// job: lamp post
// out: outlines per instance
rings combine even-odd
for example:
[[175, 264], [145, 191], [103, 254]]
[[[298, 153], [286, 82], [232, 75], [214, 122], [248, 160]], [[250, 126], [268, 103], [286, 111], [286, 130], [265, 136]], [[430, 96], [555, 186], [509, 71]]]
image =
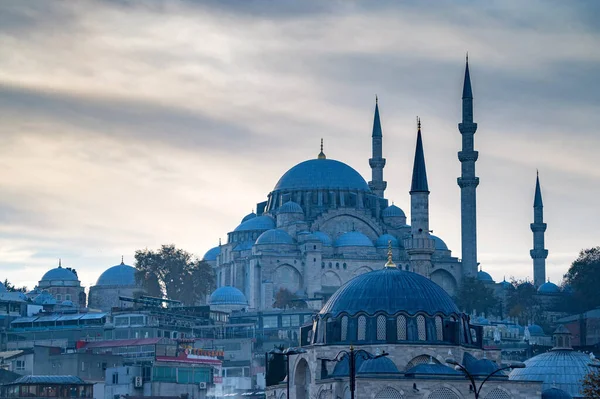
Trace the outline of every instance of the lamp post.
[[286, 360], [286, 383], [287, 381], [286, 388], [286, 399], [290, 399], [290, 369], [289, 356], [296, 355], [306, 353], [306, 349], [290, 347], [283, 350], [283, 351], [277, 348], [272, 350], [268, 352], [269, 354], [285, 356]]
[[359, 355], [363, 360], [374, 359], [390, 355], [384, 351], [380, 354], [374, 355], [362, 349], [356, 350], [351, 344], [349, 351], [343, 350], [339, 352], [333, 359], [320, 358], [320, 360], [338, 362], [342, 361], [345, 356], [347, 356], [349, 361], [349, 369], [350, 389], [351, 399], [355, 399], [356, 368], [356, 359]]
[[493, 376], [501, 371], [518, 368], [524, 368], [526, 367], [525, 363], [517, 362], [512, 363], [507, 366], [498, 369], [486, 376], [481, 383], [478, 388], [477, 388], [474, 376], [461, 364], [455, 360], [450, 358], [446, 359], [446, 363], [454, 365], [456, 370], [462, 371], [470, 381], [475, 397], [475, 399], [479, 399], [480, 392], [484, 384]]

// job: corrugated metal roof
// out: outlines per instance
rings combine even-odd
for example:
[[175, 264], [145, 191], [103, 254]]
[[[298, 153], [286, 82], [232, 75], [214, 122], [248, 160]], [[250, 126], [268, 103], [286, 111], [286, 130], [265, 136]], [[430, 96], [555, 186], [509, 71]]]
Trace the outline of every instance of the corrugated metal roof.
[[62, 321], [77, 320], [79, 319], [84, 315], [80, 314], [65, 314], [67, 315], [63, 315], [58, 318], [57, 321]]
[[98, 319], [100, 319], [106, 316], [106, 313], [86, 313], [88, 314], [84, 314], [81, 318], [81, 320]]
[[94, 385], [86, 382], [80, 378], [76, 376], [68, 375], [29, 375], [21, 377], [9, 384], [10, 385], [35, 384], [77, 384]]
[[38, 316], [31, 316], [29, 317], [24, 317], [18, 318], [12, 321], [11, 324], [20, 323], [30, 323], [38, 319]]
[[61, 317], [58, 315], [51, 315], [47, 316], [44, 316], [40, 317], [35, 321], [38, 322], [46, 322], [55, 321], [59, 319]]
[[160, 342], [161, 338], [144, 338], [140, 339], [116, 340], [100, 341], [88, 342], [85, 347], [88, 348], [119, 347], [126, 346], [151, 345], [156, 344]]

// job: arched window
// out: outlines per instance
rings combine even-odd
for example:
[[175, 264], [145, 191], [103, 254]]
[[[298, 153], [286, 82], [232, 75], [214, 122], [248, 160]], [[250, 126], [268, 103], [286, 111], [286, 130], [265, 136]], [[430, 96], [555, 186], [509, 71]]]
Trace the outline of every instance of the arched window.
[[364, 315], [360, 315], [358, 319], [358, 323], [357, 340], [362, 341], [366, 340], [366, 318]]
[[399, 316], [398, 316], [396, 321], [397, 333], [397, 340], [399, 341], [403, 341], [407, 339], [407, 326], [406, 317], [402, 315], [401, 315]]
[[418, 340], [423, 341], [427, 339], [426, 333], [425, 318], [423, 315], [419, 315], [418, 317], [417, 315], [417, 322]]
[[435, 317], [436, 337], [438, 341], [443, 341], [443, 322], [441, 316], [437, 316]]
[[428, 399], [460, 399], [460, 397], [453, 391], [449, 388], [445, 387], [435, 389], [429, 396]]
[[387, 387], [375, 394], [375, 399], [401, 399], [404, 397], [403, 396], [400, 392], [395, 389], [391, 387]]
[[376, 339], [379, 340], [386, 340], [386, 317], [383, 315], [379, 315], [377, 318], [377, 322]]
[[347, 340], [348, 322], [348, 318], [347, 316], [343, 316], [341, 322], [341, 341], [345, 341]]
[[511, 399], [511, 395], [509, 394], [505, 391], [499, 388], [494, 388], [493, 390], [488, 393], [485, 397], [485, 399]]

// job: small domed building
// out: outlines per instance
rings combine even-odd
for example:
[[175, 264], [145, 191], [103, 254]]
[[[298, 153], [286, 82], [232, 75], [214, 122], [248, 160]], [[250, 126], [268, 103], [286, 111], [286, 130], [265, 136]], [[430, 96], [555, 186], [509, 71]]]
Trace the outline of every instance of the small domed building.
[[84, 289], [81, 285], [80, 281], [75, 273], [67, 268], [62, 268], [62, 261], [59, 259], [59, 267], [50, 270], [43, 275], [36, 288], [40, 291], [45, 291], [55, 299], [58, 304], [65, 300], [73, 302], [76, 307], [85, 308], [87, 304], [87, 298]]
[[[458, 360], [480, 383], [492, 373], [498, 373], [485, 383], [480, 397], [497, 399], [540, 398], [542, 385], [538, 382], [510, 382], [506, 374], [499, 370], [501, 362], [499, 349], [485, 350], [482, 344], [482, 328], [471, 324], [468, 315], [461, 313], [445, 290], [428, 278], [416, 273], [399, 269], [393, 264], [390, 245], [388, 262], [385, 268], [365, 273], [353, 278], [336, 291], [316, 316], [312, 325], [301, 327], [300, 344], [305, 353], [289, 356], [290, 372], [288, 378], [290, 386], [290, 399], [348, 399], [350, 395], [350, 351], [354, 353], [356, 377], [355, 398], [385, 399], [398, 398], [459, 399], [473, 397], [463, 373], [448, 365], [447, 358]], [[285, 398], [286, 382], [272, 384], [266, 388], [266, 398]], [[268, 371], [267, 381], [273, 382], [272, 371]], [[280, 373], [277, 380], [283, 380], [284, 375]], [[387, 355], [378, 358], [385, 351]]]
[[248, 301], [242, 292], [234, 287], [228, 286], [224, 286], [215, 290], [209, 297], [208, 304], [212, 309], [219, 311], [229, 312], [245, 310], [248, 306]]
[[135, 268], [129, 265], [124, 264], [123, 259], [121, 263], [111, 267], [104, 271], [99, 277], [95, 285], [89, 288], [89, 307], [93, 309], [98, 309], [104, 311], [109, 311], [114, 307], [129, 307], [133, 306], [133, 302], [124, 302], [119, 300], [119, 296], [130, 297], [135, 297], [138, 293], [143, 291], [141, 285], [136, 282], [135, 275]]

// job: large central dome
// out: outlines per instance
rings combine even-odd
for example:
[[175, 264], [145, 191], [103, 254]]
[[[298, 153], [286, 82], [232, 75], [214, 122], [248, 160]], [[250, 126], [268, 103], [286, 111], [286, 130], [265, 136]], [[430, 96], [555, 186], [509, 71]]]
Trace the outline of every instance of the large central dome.
[[320, 315], [329, 314], [335, 317], [342, 313], [352, 315], [362, 312], [371, 315], [381, 312], [393, 315], [399, 312], [404, 312], [410, 314], [425, 313], [429, 315], [442, 314], [448, 316], [452, 314], [459, 315], [459, 310], [450, 297], [442, 288], [427, 278], [419, 274], [400, 270], [396, 268], [386, 268], [359, 275], [351, 280], [337, 290], [321, 310]]
[[368, 185], [361, 175], [351, 167], [339, 161], [328, 159], [311, 159], [298, 164], [290, 169], [280, 178], [273, 191], [284, 190], [306, 190], [332, 188], [339, 189], [360, 190], [369, 191]]

